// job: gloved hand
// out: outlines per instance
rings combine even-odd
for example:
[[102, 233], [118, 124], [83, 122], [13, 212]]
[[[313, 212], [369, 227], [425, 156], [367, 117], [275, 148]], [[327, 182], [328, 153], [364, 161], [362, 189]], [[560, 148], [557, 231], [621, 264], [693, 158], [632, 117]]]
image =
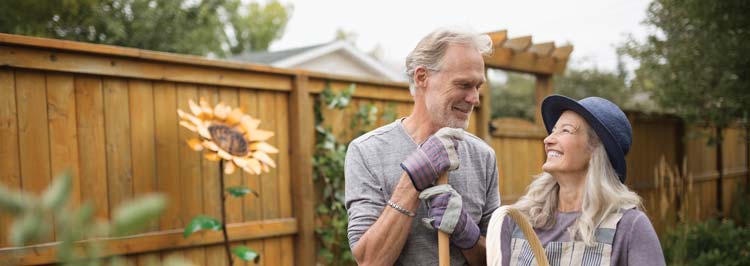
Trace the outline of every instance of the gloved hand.
[[458, 141], [463, 140], [463, 130], [461, 129], [444, 127], [431, 136], [401, 163], [401, 167], [407, 172], [415, 188], [419, 191], [421, 191], [434, 185], [435, 180], [445, 171], [458, 169], [460, 161], [458, 155]]
[[[480, 230], [478, 226], [463, 208], [460, 195], [455, 192], [449, 185], [441, 185], [426, 190], [420, 194], [420, 199], [426, 199], [428, 208], [427, 218], [423, 219], [424, 223], [431, 228], [440, 230], [450, 234], [450, 241], [457, 247], [463, 250], [473, 248], [479, 240], [480, 234]], [[443, 186], [447, 186], [448, 191], [445, 190]], [[445, 221], [446, 225], [442, 225], [443, 221]]]

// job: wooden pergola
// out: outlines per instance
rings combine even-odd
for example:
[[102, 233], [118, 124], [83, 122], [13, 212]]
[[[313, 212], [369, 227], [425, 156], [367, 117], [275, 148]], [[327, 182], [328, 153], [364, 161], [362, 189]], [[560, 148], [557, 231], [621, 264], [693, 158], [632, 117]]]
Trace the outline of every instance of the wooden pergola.
[[[569, 56], [573, 50], [573, 45], [566, 45], [558, 47], [553, 42], [533, 43], [531, 36], [525, 36], [508, 39], [507, 29], [487, 33], [493, 41], [493, 53], [485, 58], [485, 76], [488, 69], [497, 69], [535, 75], [535, 99], [537, 107], [535, 117], [536, 131], [543, 130], [540, 109], [542, 100], [552, 93], [552, 75], [562, 74], [566, 68]], [[481, 125], [489, 125], [491, 117], [490, 89], [482, 90], [482, 102], [480, 118], [477, 122]], [[487, 141], [490, 137], [487, 126], [481, 126], [478, 135]]]

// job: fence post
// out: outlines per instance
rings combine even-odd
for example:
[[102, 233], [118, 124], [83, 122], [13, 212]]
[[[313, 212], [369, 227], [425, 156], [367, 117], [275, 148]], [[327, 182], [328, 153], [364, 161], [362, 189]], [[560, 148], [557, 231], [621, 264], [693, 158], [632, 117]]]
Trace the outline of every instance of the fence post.
[[304, 72], [300, 71], [295, 75], [291, 92], [289, 109], [290, 117], [290, 144], [291, 154], [290, 158], [291, 168], [291, 185], [293, 200], [293, 208], [298, 230], [295, 240], [295, 265], [314, 265], [316, 261], [314, 230], [315, 223], [314, 218], [314, 189], [312, 179], [312, 158], [314, 141], [313, 126], [314, 120], [312, 107], [308, 88], [309, 78]]
[[480, 138], [486, 142], [490, 144], [491, 138], [489, 130], [491, 119], [492, 112], [491, 107], [491, 89], [490, 82], [491, 82], [488, 78], [488, 72], [489, 68], [485, 67], [484, 71], [486, 82], [484, 82], [480, 91], [481, 103], [477, 117], [477, 127], [476, 135]]
[[537, 76], [536, 74], [535, 91], [536, 102], [535, 113], [535, 123], [538, 125], [543, 126], [543, 120], [541, 114], [541, 104], [545, 97], [551, 95], [553, 91], [552, 80], [552, 75], [546, 75], [538, 74]]

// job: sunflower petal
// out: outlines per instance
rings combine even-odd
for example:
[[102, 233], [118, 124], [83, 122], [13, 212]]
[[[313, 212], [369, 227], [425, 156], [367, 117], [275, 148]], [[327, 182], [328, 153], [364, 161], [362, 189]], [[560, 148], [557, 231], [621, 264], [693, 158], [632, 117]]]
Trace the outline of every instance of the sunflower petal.
[[256, 119], [253, 119], [250, 115], [246, 115], [241, 118], [240, 123], [244, 129], [245, 132], [249, 132], [248, 131], [257, 129], [257, 128], [261, 121]]
[[265, 153], [261, 151], [257, 151], [253, 153], [253, 158], [257, 159], [263, 163], [275, 168], [276, 166], [274, 161]]
[[218, 156], [226, 160], [231, 161], [233, 157], [232, 155], [220, 149], [217, 152]]
[[232, 110], [227, 117], [226, 122], [228, 124], [231, 126], [233, 126], [239, 123], [244, 115], [243, 111], [239, 108], [236, 108]]
[[256, 174], [260, 174], [261, 168], [261, 163], [256, 159], [251, 158], [247, 160], [247, 166]]
[[234, 164], [239, 167], [242, 168], [244, 168], [247, 164], [247, 159], [243, 157], [240, 157], [234, 156], [233, 159]]
[[254, 150], [262, 151], [269, 154], [274, 154], [278, 153], [278, 149], [269, 144], [265, 142], [252, 142], [249, 147], [251, 151], [256, 151]]
[[203, 157], [210, 161], [218, 161], [222, 159], [216, 154], [218, 153], [212, 152], [206, 152]]
[[235, 164], [230, 161], [225, 164], [224, 171], [225, 174], [230, 175], [234, 173], [236, 169]]
[[260, 174], [256, 172], [252, 169], [246, 166], [247, 167], [242, 168], [242, 170], [243, 170], [247, 173], [253, 175], [255, 175]]
[[257, 129], [253, 129], [255, 130], [249, 130], [247, 134], [247, 139], [252, 142], [253, 141], [264, 141], [268, 139], [273, 136], [274, 136], [274, 133], [270, 131], [263, 130]]
[[195, 103], [191, 98], [188, 102], [190, 108], [192, 113], [197, 116], [200, 116], [202, 112], [202, 110], [200, 106]]
[[182, 120], [179, 124], [184, 127], [193, 132], [197, 132], [197, 130], [196, 126], [189, 122], [190, 121]]
[[212, 141], [206, 141], [208, 140], [202, 142], [202, 144], [203, 146], [213, 151], [218, 151], [219, 149], [218, 145]]
[[199, 127], [203, 125], [204, 123], [202, 122], [204, 121], [199, 118], [190, 114], [186, 113], [181, 110], [178, 109], [178, 114], [180, 117], [180, 118], [190, 122], [196, 126]]
[[262, 168], [265, 173], [271, 172], [270, 171], [270, 167], [269, 169], [268, 165], [264, 164], [262, 164]]
[[203, 147], [200, 139], [195, 138], [191, 138], [186, 141], [189, 147], [194, 150], [197, 151], [199, 151], [203, 150], [204, 147]]
[[212, 140], [211, 135], [207, 127], [203, 125], [198, 125], [197, 128], [199, 135], [202, 137], [210, 140], [211, 138]]
[[231, 112], [231, 107], [228, 106], [222, 102], [221, 101], [214, 109], [214, 116], [218, 118], [218, 119], [225, 120], [230, 112]]
[[202, 113], [206, 115], [209, 118], [213, 117], [213, 108], [208, 104], [209, 103], [202, 98], [201, 98], [199, 102], [202, 110]]

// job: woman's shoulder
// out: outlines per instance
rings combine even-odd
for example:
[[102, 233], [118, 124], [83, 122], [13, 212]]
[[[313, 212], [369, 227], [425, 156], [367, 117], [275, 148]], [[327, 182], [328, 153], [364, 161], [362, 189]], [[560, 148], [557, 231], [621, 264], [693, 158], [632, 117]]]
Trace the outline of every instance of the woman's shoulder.
[[623, 210], [623, 214], [618, 224], [617, 229], [618, 232], [624, 231], [624, 233], [654, 231], [653, 226], [651, 222], [646, 213], [639, 209], [635, 208]]
[[622, 214], [621, 222], [626, 221], [635, 222], [639, 222], [642, 220], [649, 221], [649, 219], [646, 213], [641, 210], [637, 208], [629, 208], [631, 209], [626, 209], [622, 211], [623, 215]]

